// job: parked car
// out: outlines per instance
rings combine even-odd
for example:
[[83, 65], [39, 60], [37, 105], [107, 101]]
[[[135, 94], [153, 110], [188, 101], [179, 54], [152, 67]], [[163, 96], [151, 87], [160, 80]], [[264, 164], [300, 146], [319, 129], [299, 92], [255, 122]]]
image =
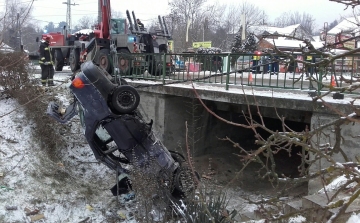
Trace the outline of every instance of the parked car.
[[[77, 73], [70, 86], [70, 90], [74, 96], [74, 102], [69, 105], [63, 113], [55, 102], [50, 102], [46, 113], [60, 123], [65, 123], [78, 114], [82, 125], [85, 131], [85, 137], [97, 160], [117, 172], [124, 177], [117, 182], [111, 191], [116, 195], [129, 192], [131, 188], [131, 172], [122, 165], [132, 165], [139, 168], [145, 174], [159, 180], [160, 187], [164, 189], [171, 199], [178, 199], [194, 189], [195, 187], [195, 182], [190, 171], [185, 163], [185, 158], [179, 153], [167, 149], [155, 136], [152, 130], [152, 122], [146, 123], [137, 109], [140, 100], [140, 96], [135, 88], [127, 84], [125, 80], [120, 80], [118, 84], [114, 83], [108, 78], [103, 70], [89, 61], [81, 65], [81, 72]], [[189, 186], [188, 182], [193, 182], [194, 184]], [[187, 182], [186, 188], [182, 183]]]

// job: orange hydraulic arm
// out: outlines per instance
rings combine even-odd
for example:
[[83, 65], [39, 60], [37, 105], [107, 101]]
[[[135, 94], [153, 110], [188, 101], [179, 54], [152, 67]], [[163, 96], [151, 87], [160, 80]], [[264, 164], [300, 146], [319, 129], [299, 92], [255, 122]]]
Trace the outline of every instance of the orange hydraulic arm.
[[109, 39], [110, 37], [110, 27], [111, 9], [110, 0], [99, 0], [99, 4], [101, 11], [101, 22], [99, 28], [99, 29], [94, 31], [97, 38]]

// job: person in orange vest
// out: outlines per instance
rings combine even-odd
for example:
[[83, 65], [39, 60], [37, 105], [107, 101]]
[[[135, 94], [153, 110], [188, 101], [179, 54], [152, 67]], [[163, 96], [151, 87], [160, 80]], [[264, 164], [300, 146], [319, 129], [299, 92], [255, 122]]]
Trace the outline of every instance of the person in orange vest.
[[253, 56], [252, 59], [253, 64], [252, 65], [252, 72], [256, 74], [256, 73], [260, 73], [260, 68], [259, 63], [261, 56], [261, 52], [259, 51], [255, 51]]

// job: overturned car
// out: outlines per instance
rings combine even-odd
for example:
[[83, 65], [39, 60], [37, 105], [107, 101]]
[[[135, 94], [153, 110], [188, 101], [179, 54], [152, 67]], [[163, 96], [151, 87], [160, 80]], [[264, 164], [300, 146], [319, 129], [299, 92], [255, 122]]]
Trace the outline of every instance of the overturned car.
[[135, 88], [127, 84], [125, 80], [117, 81], [117, 84], [110, 80], [104, 71], [89, 61], [81, 65], [81, 72], [77, 73], [70, 86], [70, 90], [74, 96], [74, 101], [66, 108], [65, 112], [61, 112], [58, 104], [50, 102], [46, 113], [60, 123], [65, 123], [78, 114], [82, 125], [85, 131], [85, 136], [97, 160], [106, 165], [117, 172], [118, 176], [122, 176], [111, 190], [113, 195], [117, 195], [131, 191], [131, 172], [127, 166], [135, 166], [148, 176], [153, 176], [162, 188], [170, 198], [180, 199], [195, 189], [195, 181], [192, 173], [189, 169], [184, 157], [181, 154], [174, 151], [169, 151], [154, 135], [152, 129], [152, 122], [146, 123], [137, 109], [140, 101], [140, 96]]

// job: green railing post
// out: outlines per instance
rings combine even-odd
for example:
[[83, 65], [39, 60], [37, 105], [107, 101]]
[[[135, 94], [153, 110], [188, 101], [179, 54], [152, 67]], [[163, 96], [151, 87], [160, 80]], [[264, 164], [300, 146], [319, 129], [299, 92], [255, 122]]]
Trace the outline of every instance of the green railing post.
[[227, 68], [226, 83], [226, 90], [229, 90], [229, 86], [230, 72], [230, 67], [231, 63], [230, 58], [230, 52], [227, 57], [228, 57], [227, 60]]
[[165, 53], [161, 56], [163, 56], [163, 60], [162, 73], [162, 81], [164, 85], [165, 83], [166, 69], [166, 54]]
[[[318, 84], [317, 95], [321, 96], [319, 95], [321, 95], [322, 83], [322, 77], [324, 73], [323, 70], [326, 68], [324, 67], [323, 69], [320, 65], [319, 68], [319, 79]], [[323, 56], [321, 56], [321, 59], [323, 59]]]

